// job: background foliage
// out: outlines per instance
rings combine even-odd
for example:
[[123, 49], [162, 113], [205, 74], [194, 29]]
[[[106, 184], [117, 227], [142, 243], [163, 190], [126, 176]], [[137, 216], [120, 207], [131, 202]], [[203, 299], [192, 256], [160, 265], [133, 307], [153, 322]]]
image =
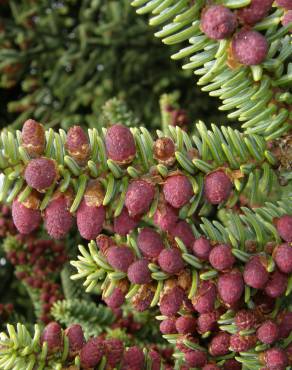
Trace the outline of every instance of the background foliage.
[[101, 108], [108, 99], [114, 96], [124, 99], [140, 120], [153, 127], [159, 125], [159, 96], [163, 93], [175, 90], [179, 91], [185, 106], [190, 106], [190, 114], [193, 119], [197, 118], [212, 119], [212, 109], [216, 104], [203, 97], [194, 87], [188, 71], [183, 71], [168, 57], [178, 49], [163, 47], [149, 29], [145, 19], [137, 17], [128, 0], [91, 1], [85, 0], [51, 1], [45, 0], [37, 1], [29, 0], [13, 1], [0, 2], [0, 63], [1, 125], [13, 124], [17, 127], [28, 117], [40, 120], [51, 126], [60, 125], [65, 128], [75, 122], [90, 126], [96, 125], [100, 115]]

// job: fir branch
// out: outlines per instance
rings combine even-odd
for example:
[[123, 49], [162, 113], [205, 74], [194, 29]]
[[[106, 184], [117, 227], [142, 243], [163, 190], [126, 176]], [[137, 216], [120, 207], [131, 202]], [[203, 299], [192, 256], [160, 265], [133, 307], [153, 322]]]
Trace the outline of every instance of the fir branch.
[[[269, 243], [273, 242], [276, 244], [281, 242], [279, 235], [273, 224], [273, 220], [287, 214], [292, 214], [292, 202], [267, 203], [266, 207], [257, 208], [252, 211], [242, 206], [242, 214], [228, 213], [223, 224], [215, 220], [212, 222], [202, 216], [201, 220], [202, 222], [197, 228], [193, 223], [191, 225], [197, 238], [203, 236], [209, 239], [213, 243], [229, 243], [232, 247], [232, 252], [235, 258], [240, 262], [246, 262], [253, 256], [259, 253], [265, 253], [265, 246]], [[96, 284], [102, 284], [103, 294], [106, 296], [110, 294], [107, 290], [112, 286], [118, 286], [118, 282], [123, 280], [127, 274], [120, 273], [107, 263], [104, 255], [98, 248], [96, 242], [92, 241], [88, 244], [88, 249], [81, 245], [79, 247], [80, 254], [77, 261], [71, 261], [71, 264], [77, 269], [77, 273], [71, 276], [71, 280], [85, 279], [84, 284], [88, 293], [95, 288]], [[218, 275], [218, 272], [207, 267], [203, 268], [202, 262], [196, 257], [190, 253], [181, 239], [175, 238], [176, 242], [182, 253], [182, 257], [186, 265], [185, 269], [188, 275], [192, 275], [192, 281], [188, 288], [187, 294], [190, 298], [196, 294], [192, 286], [197, 286], [196, 280], [199, 278], [203, 280], [215, 279]], [[159, 297], [164, 285], [171, 276], [160, 270], [159, 266], [150, 262], [148, 266], [152, 273], [151, 275], [155, 290], [154, 296]], [[127, 238], [127, 246], [131, 248], [136, 255], [137, 247], [136, 233], [131, 233]], [[128, 299], [130, 301], [133, 296], [130, 292], [133, 291], [140, 286], [133, 285], [129, 289]], [[159, 304], [158, 300], [152, 299], [151, 308]], [[254, 251], [250, 252], [248, 246], [250, 241], [253, 243]], [[274, 261], [267, 255], [272, 265]], [[198, 274], [199, 270], [203, 270], [202, 272]]]
[[[252, 203], [257, 201], [259, 191], [268, 197], [281, 174], [276, 158], [263, 138], [255, 134], [242, 134], [230, 128], [218, 128], [213, 124], [209, 130], [201, 121], [196, 126], [196, 134], [191, 136], [178, 127], [168, 126], [167, 133], [157, 132], [158, 138], [155, 142], [149, 132], [144, 127], [128, 129], [124, 126], [116, 125], [102, 131], [88, 130], [88, 137], [80, 127], [73, 127], [68, 134], [61, 129], [58, 134], [52, 130], [45, 131], [39, 123], [28, 121], [20, 133], [2, 132], [1, 138], [5, 178], [1, 194], [3, 198], [14, 199], [14, 207], [31, 207], [37, 214], [37, 222], [41, 220], [40, 210], [44, 212], [47, 230], [56, 225], [56, 238], [67, 235], [68, 227], [62, 229], [64, 219], [71, 228], [76, 212], [78, 228], [82, 234], [82, 222], [98, 224], [99, 213], [78, 219], [78, 213], [85, 206], [102, 213], [100, 228], [91, 236], [85, 236], [90, 241], [87, 249], [80, 244], [78, 260], [70, 262], [78, 270], [71, 280], [85, 279], [83, 284], [86, 292], [102, 292], [103, 299], [116, 308], [122, 304], [124, 299], [139, 311], [159, 307], [162, 314], [159, 318], [164, 320], [169, 316], [185, 316], [189, 311], [186, 301], [195, 305], [203, 286], [208, 286], [213, 292], [213, 308], [221, 299], [228, 308], [232, 305], [224, 295], [229, 289], [219, 291], [220, 281], [226, 277], [234, 282], [237, 302], [242, 298], [249, 309], [254, 307], [254, 291], [244, 282], [242, 270], [253, 260], [263, 261], [266, 280], [270, 279], [282, 263], [276, 256], [278, 248], [290, 248], [281, 242], [290, 239], [284, 224], [284, 232], [277, 223], [279, 219], [289, 222], [292, 209], [291, 201], [283, 198], [274, 203], [268, 202], [262, 208], [243, 206], [241, 196], [246, 194], [251, 185], [252, 192], [248, 196]], [[144, 253], [138, 241], [141, 231], [139, 227], [150, 226], [158, 228], [162, 246], [162, 253], [175, 252], [175, 261], [180, 264], [174, 270], [159, 256], [147, 259], [141, 258]], [[22, 190], [14, 184], [16, 173], [31, 181], [27, 174], [28, 166], [40, 160], [53, 165], [52, 183], [44, 191], [34, 184], [34, 190], [24, 182]], [[140, 180], [146, 190], [151, 190], [149, 203], [137, 220], [130, 216], [132, 204], [127, 196], [136, 180]], [[227, 267], [219, 267], [208, 258], [203, 260], [193, 253], [194, 242], [200, 239], [207, 241], [210, 249], [222, 248], [227, 251]], [[201, 351], [203, 347], [187, 337], [167, 335], [163, 337], [178, 348], [175, 354], [178, 366], [187, 360], [178, 346], [180, 342], [189, 349]], [[62, 311], [62, 302], [54, 307], [56, 318], [69, 320], [86, 312], [88, 302], [84, 307], [75, 301], [70, 309], [83, 308], [67, 316]], [[182, 179], [188, 184], [184, 190], [184, 183], [171, 189], [171, 195], [189, 197], [180, 205], [172, 204], [174, 198], [168, 198], [166, 182], [177, 178]], [[114, 157], [111, 145], [116, 130], [122, 130], [113, 149], [120, 148], [120, 143], [126, 134], [125, 148], [130, 150], [121, 160]], [[125, 233], [116, 230], [115, 220], [126, 208], [133, 224]], [[35, 132], [41, 132], [43, 141], [38, 137], [43, 152], [35, 145], [29, 145], [25, 139], [25, 130], [28, 125], [33, 125]], [[160, 160], [155, 149], [156, 142], [166, 138], [173, 149], [170, 156]], [[173, 213], [174, 223], [166, 228], [153, 216], [161, 211], [161, 205], [168, 206], [167, 216]], [[219, 175], [223, 182], [219, 181], [219, 189], [224, 189], [224, 195], [217, 199], [217, 183], [214, 191], [208, 191], [208, 178]], [[52, 204], [57, 206], [61, 198], [63, 210], [60, 216], [52, 218], [50, 227], [47, 211]], [[272, 317], [276, 317], [285, 300], [283, 297], [276, 299]], [[284, 276], [285, 281], [282, 295], [291, 296], [291, 280]], [[222, 212], [222, 222], [211, 217], [213, 211]], [[82, 145], [76, 148], [71, 136], [76, 134]], [[114, 257], [115, 250], [126, 254], [126, 259]], [[18, 213], [14, 212], [14, 220], [19, 227], [23, 226], [17, 222]], [[99, 317], [89, 309], [89, 317]], [[123, 330], [116, 333], [121, 339], [124, 335]], [[103, 228], [110, 235], [100, 235]], [[138, 203], [147, 199], [147, 192]], [[113, 251], [114, 259], [110, 258], [109, 251]], [[182, 231], [177, 231], [176, 227], [183, 227]], [[173, 301], [175, 306], [168, 311]], [[130, 271], [133, 264], [136, 270]], [[253, 249], [248, 244], [251, 240]], [[201, 340], [208, 340], [202, 335]]]
[[132, 111], [131, 111], [123, 100], [118, 98], [112, 98], [106, 102], [102, 108], [103, 116], [102, 121], [104, 121], [103, 127], [109, 126], [113, 124], [122, 122], [125, 126], [132, 127], [138, 126], [139, 120]]
[[[146, 1], [134, 0], [131, 4], [135, 7], [138, 14], [152, 13], [149, 24], [156, 27], [163, 27], [154, 34], [166, 45], [178, 44], [183, 47], [171, 57], [175, 60], [186, 59], [190, 61], [183, 65], [183, 69], [192, 71], [195, 75], [199, 76], [198, 85], [212, 96], [220, 97], [223, 104], [218, 108], [222, 111], [233, 111], [227, 115], [232, 120], [236, 119], [243, 122], [242, 126], [247, 133], [261, 135], [268, 141], [279, 137], [291, 130], [291, 116], [289, 112], [289, 105], [292, 99], [288, 87], [291, 82], [291, 74], [289, 70], [289, 57], [292, 51], [289, 33], [289, 25], [285, 26], [280, 25], [283, 9], [275, 7], [272, 13], [255, 25], [254, 29], [264, 33], [269, 43], [269, 49], [267, 57], [263, 63], [252, 67], [235, 64], [230, 57], [230, 47], [229, 38], [218, 41], [209, 39], [201, 30], [201, 12], [204, 11], [205, 1], [197, 1], [193, 4], [183, 0], [167, 3], [162, 0], [154, 1]], [[234, 10], [247, 6], [250, 2], [240, 1], [232, 2], [225, 1], [221, 4]]]
[[111, 326], [115, 319], [115, 317], [112, 310], [101, 304], [97, 306], [95, 303], [86, 300], [76, 299], [68, 299], [54, 303], [51, 309], [51, 313], [55, 320], [67, 327], [73, 324], [77, 323], [81, 325], [84, 331], [85, 336], [88, 338], [91, 336], [97, 336], [103, 332], [105, 332], [107, 328]]
[[[31, 370], [35, 368], [47, 370], [53, 369], [58, 370], [67, 368], [79, 370], [88, 368], [88, 363], [92, 364], [94, 361], [94, 369], [97, 365], [99, 369], [103, 370], [113, 362], [116, 367], [120, 367], [125, 364], [124, 355], [127, 351], [133, 347], [128, 348], [120, 341], [114, 343], [119, 345], [121, 350], [117, 359], [111, 351], [112, 341], [109, 339], [100, 338], [96, 337], [91, 341], [86, 342], [82, 340], [82, 329], [74, 337], [70, 337], [67, 331], [63, 331], [56, 323], [51, 323], [43, 330], [35, 324], [33, 337], [24, 324], [19, 324], [15, 327], [11, 325], [7, 325], [7, 331], [0, 333], [0, 367], [8, 370], [12, 369], [16, 370], [27, 369]], [[142, 349], [135, 348], [135, 353], [138, 351], [142, 356], [142, 364], [138, 367], [144, 370], [151, 368], [153, 361], [159, 364], [160, 369], [165, 369], [165, 362], [162, 356], [157, 352], [146, 346]], [[99, 351], [93, 355], [92, 349], [98, 343], [99, 347]], [[73, 349], [79, 339], [77, 351]], [[91, 352], [87, 351], [91, 347]], [[155, 352], [156, 356], [152, 357]], [[72, 326], [67, 328], [70, 330]], [[96, 343], [92, 342], [96, 339]]]
[[[222, 126], [220, 131], [214, 124], [209, 131], [202, 121], [196, 125], [197, 134], [191, 137], [178, 127], [169, 126], [167, 135], [157, 130], [158, 137], [169, 137], [174, 141], [176, 148], [175, 156], [177, 169], [189, 176], [196, 174], [193, 183], [196, 194], [201, 195], [200, 175], [203, 176], [223, 166], [233, 176], [236, 189], [235, 194], [237, 198], [254, 176], [257, 180], [257, 185], [253, 186], [256, 190], [260, 185], [261, 197], [264, 193], [268, 197], [273, 179], [274, 167], [277, 161], [262, 137], [255, 134], [242, 134], [238, 131]], [[50, 129], [46, 133], [46, 156], [55, 160], [58, 166], [60, 192], [65, 193], [72, 183], [75, 191], [71, 209], [72, 214], [77, 210], [89, 179], [103, 178], [104, 185], [107, 190], [104, 201], [104, 205], [112, 204], [116, 208], [121, 209], [123, 201], [120, 197], [119, 191], [124, 177], [133, 178], [147, 175], [156, 165], [156, 171], [163, 177], [168, 177], [169, 170], [157, 162], [153, 155], [153, 140], [146, 128], [132, 128], [137, 147], [137, 155], [135, 161], [127, 167], [122, 167], [107, 158], [104, 142], [105, 128], [99, 135], [96, 129], [88, 129], [88, 135], [90, 142], [90, 153], [88, 162], [85, 166], [81, 166], [70, 156], [65, 147], [66, 135], [64, 131], [57, 133]], [[0, 155], [0, 163], [5, 176], [3, 186], [0, 193], [0, 199], [11, 202], [21, 193], [22, 202], [29, 196], [31, 189], [25, 186], [21, 175], [30, 160], [29, 156], [23, 146], [20, 131], [16, 135], [3, 131], [1, 135], [1, 144], [3, 151]], [[56, 185], [46, 191], [40, 208], [44, 211], [51, 198]], [[196, 210], [192, 207], [186, 212], [189, 216]], [[115, 189], [114, 193], [109, 190]], [[256, 192], [253, 197], [257, 198]]]
[[46, 342], [41, 345], [41, 328], [36, 324], [34, 330], [34, 334], [32, 337], [31, 335], [24, 325], [18, 323], [16, 328], [11, 325], [7, 325], [7, 333], [3, 332], [1, 334], [0, 365], [3, 369], [24, 369], [22, 368], [32, 369], [36, 366], [43, 369], [52, 367], [58, 369], [62, 369], [62, 362], [64, 363], [68, 355], [68, 343], [64, 342], [64, 347], [51, 358], [48, 352], [48, 346]]
[[70, 278], [73, 272], [71, 267], [70, 264], [66, 264], [62, 271], [61, 272], [61, 276], [62, 288], [64, 295], [65, 299], [68, 300], [79, 299], [83, 301], [88, 301], [90, 300], [89, 296], [85, 293], [83, 288], [81, 284], [78, 284], [78, 282], [72, 282]]

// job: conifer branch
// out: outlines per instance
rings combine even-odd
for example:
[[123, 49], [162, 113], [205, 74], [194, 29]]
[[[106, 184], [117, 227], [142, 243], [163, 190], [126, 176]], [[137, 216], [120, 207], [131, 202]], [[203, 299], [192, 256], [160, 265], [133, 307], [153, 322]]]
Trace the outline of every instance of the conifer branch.
[[[261, 287], [269, 295], [277, 298], [270, 317], [274, 319], [284, 307], [292, 292], [292, 282], [289, 261], [291, 231], [289, 226], [292, 210], [291, 200], [279, 192], [275, 202], [266, 202], [262, 208], [257, 207], [278, 185], [281, 173], [276, 156], [269, 150], [269, 146], [261, 136], [223, 127], [219, 129], [213, 124], [209, 130], [201, 121], [196, 126], [196, 132], [192, 137], [178, 127], [168, 126], [166, 132], [158, 131], [156, 141], [144, 127], [130, 129], [121, 125], [115, 125], [98, 133], [95, 129], [85, 132], [77, 125], [67, 132], [60, 130], [58, 134], [51, 130], [45, 131], [41, 124], [31, 120], [14, 136], [10, 131], [1, 134], [3, 166], [5, 178], [1, 194], [3, 198], [13, 202], [13, 217], [16, 227], [26, 233], [38, 227], [43, 216], [48, 233], [56, 239], [67, 235], [76, 220], [80, 235], [89, 240], [88, 249], [80, 244], [78, 260], [70, 262], [77, 270], [71, 280], [86, 279], [83, 283], [86, 292], [100, 293], [109, 307], [118, 308], [126, 301], [139, 312], [159, 307], [160, 314], [156, 317], [164, 322], [173, 317], [174, 321], [195, 320], [190, 314], [194, 308], [201, 314], [201, 305], [207, 304], [208, 311], [216, 310], [220, 303], [229, 310], [242, 300], [249, 309], [253, 309]], [[178, 333], [165, 332], [163, 337], [176, 346], [176, 368], [190, 361], [187, 356], [203, 356], [205, 362], [211, 360], [199, 344], [193, 341], [184, 330], [177, 329]], [[280, 289], [275, 292], [272, 282], [279, 276], [283, 280]], [[197, 242], [207, 249], [208, 256], [202, 255], [197, 250]], [[58, 318], [63, 304], [58, 304], [53, 310]], [[245, 333], [248, 345], [256, 339], [249, 333]], [[229, 335], [232, 326], [220, 331], [222, 336]], [[209, 295], [205, 303], [200, 300], [206, 289]], [[226, 352], [235, 359], [231, 343]], [[202, 333], [199, 341], [208, 340], [208, 334]], [[214, 355], [219, 363], [227, 358]], [[213, 211], [218, 213], [218, 219], [210, 216]], [[17, 184], [16, 175], [20, 176], [21, 186]], [[288, 253], [288, 263], [282, 256]], [[123, 332], [117, 332], [118, 337], [123, 338]], [[244, 195], [251, 203], [245, 204]], [[253, 281], [258, 276], [263, 282]], [[184, 353], [184, 345], [189, 349]]]
[[136, 346], [126, 347], [121, 340], [113, 338], [92, 337], [86, 342], [83, 335], [83, 331], [80, 325], [71, 325], [64, 331], [57, 323], [52, 322], [46, 326], [43, 330], [36, 324], [32, 336], [25, 325], [19, 324], [15, 327], [12, 325], [7, 325], [7, 331], [0, 333], [0, 364], [1, 368], [8, 370], [36, 369], [53, 370], [72, 369], [76, 370], [94, 368], [102, 370], [109, 368], [120, 368], [134, 365], [139, 366], [139, 369], [150, 369], [154, 366], [158, 366], [162, 369], [166, 369], [164, 359], [158, 352], [145, 345], [143, 349]]
[[114, 321], [115, 317], [113, 313], [110, 309], [103, 305], [98, 306], [92, 302], [84, 300], [76, 299], [70, 300], [62, 300], [55, 303], [51, 309], [51, 313], [54, 319], [62, 324], [67, 327], [76, 323], [79, 323], [82, 327], [86, 338], [93, 336], [97, 336], [101, 333], [106, 331], [106, 328], [110, 326]]
[[[264, 11], [265, 4], [261, 5], [263, 12], [259, 7], [259, 14], [263, 14], [262, 18], [253, 22], [254, 30], [260, 32], [266, 37], [269, 47], [267, 54], [263, 61], [254, 65], [248, 66], [238, 63], [232, 53], [232, 41], [231, 37], [235, 30], [229, 35], [218, 40], [204, 31], [203, 13], [208, 9], [204, 0], [193, 3], [184, 0], [166, 2], [162, 0], [155, 1], [143, 0], [135, 0], [130, 4], [137, 8], [136, 13], [141, 14], [151, 13], [149, 25], [161, 28], [154, 35], [167, 45], [179, 44], [182, 48], [171, 57], [175, 60], [187, 60], [182, 69], [190, 70], [199, 77], [198, 85], [211, 96], [219, 97], [222, 101], [221, 111], [231, 111], [228, 115], [228, 119], [242, 121], [242, 128], [249, 134], [259, 134], [267, 141], [278, 138], [291, 130], [291, 113], [289, 109], [292, 100], [289, 90], [292, 76], [289, 60], [292, 53], [291, 38], [289, 34], [290, 24], [281, 25], [281, 21], [284, 15], [284, 9], [278, 5], [269, 11]], [[251, 1], [224, 1], [218, 2], [236, 14], [241, 23], [252, 21], [241, 17], [241, 10], [250, 5]], [[256, 14], [257, 11], [255, 7], [252, 11]], [[255, 48], [251, 53], [256, 54]]]

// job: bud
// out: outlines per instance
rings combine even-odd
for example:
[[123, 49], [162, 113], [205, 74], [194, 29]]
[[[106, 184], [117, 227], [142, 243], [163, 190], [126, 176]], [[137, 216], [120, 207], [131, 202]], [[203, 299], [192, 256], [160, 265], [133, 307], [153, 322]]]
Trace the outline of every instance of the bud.
[[200, 313], [206, 313], [214, 310], [214, 307], [217, 293], [215, 284], [210, 281], [200, 281], [199, 286], [195, 295], [192, 299], [192, 303], [195, 310]]
[[104, 299], [104, 300], [108, 307], [112, 308], [113, 309], [119, 308], [124, 302], [125, 300], [125, 295], [120, 288], [115, 288], [111, 294], [111, 295], [105, 298]]
[[255, 256], [251, 258], [250, 259], [245, 266], [244, 271], [244, 280], [246, 284], [253, 288], [258, 289], [263, 289], [265, 286], [269, 278], [269, 274], [267, 270], [266, 264], [266, 260], [262, 257], [258, 256]]
[[286, 354], [284, 350], [279, 348], [269, 348], [265, 353], [263, 357], [263, 361], [266, 367], [270, 370], [285, 370], [288, 364], [288, 359]]
[[14, 224], [19, 232], [22, 234], [28, 234], [37, 229], [41, 222], [41, 213], [38, 209], [39, 204], [39, 200], [36, 195], [33, 191], [23, 204], [17, 200], [19, 199], [14, 199], [12, 206], [12, 217]]
[[108, 254], [107, 253], [107, 251], [110, 247], [115, 246], [115, 241], [110, 237], [104, 234], [100, 234], [96, 239], [96, 242], [99, 249], [102, 253], [104, 255]]
[[125, 204], [131, 217], [136, 217], [143, 216], [149, 209], [154, 198], [155, 192], [154, 186], [150, 182], [143, 180], [133, 180], [129, 186], [127, 191], [125, 200]]
[[163, 192], [166, 200], [172, 207], [176, 208], [180, 208], [187, 204], [190, 200], [193, 195], [193, 189], [191, 184], [189, 180], [186, 176], [182, 175], [174, 175], [167, 178], [163, 187]]
[[281, 272], [288, 274], [292, 274], [292, 247], [287, 243], [286, 243], [275, 248], [274, 255], [273, 255], [277, 266]]
[[178, 126], [182, 128], [183, 130], [187, 130], [187, 125], [189, 122], [188, 115], [187, 117], [187, 112], [183, 109], [175, 109], [170, 111], [171, 120], [170, 123], [171, 126]]
[[146, 227], [141, 230], [138, 236], [137, 243], [140, 250], [144, 256], [150, 259], [154, 258], [154, 259], [158, 257], [160, 253], [164, 248], [163, 240], [162, 239], [159, 233], [154, 230], [150, 228]]
[[243, 309], [243, 310], [238, 311], [235, 316], [235, 323], [239, 331], [242, 330], [247, 330], [252, 329], [256, 326], [257, 322], [257, 318], [255, 312], [251, 310], [247, 310]]
[[190, 252], [195, 239], [195, 237], [191, 227], [185, 220], [180, 220], [180, 221], [176, 223], [174, 227], [170, 229], [170, 233], [174, 238], [177, 237], [182, 240], [184, 244]]
[[110, 159], [121, 165], [130, 163], [134, 158], [136, 154], [136, 148], [134, 138], [129, 128], [122, 125], [116, 124], [108, 129], [105, 138], [105, 144], [108, 157]]
[[151, 282], [151, 273], [148, 267], [148, 261], [145, 259], [140, 259], [140, 260], [133, 262], [129, 267], [127, 272], [129, 281], [134, 284], [146, 284]]
[[94, 240], [99, 234], [102, 230], [105, 219], [106, 214], [105, 207], [101, 206], [97, 207], [95, 206], [91, 206], [87, 205], [85, 199], [83, 199], [78, 209], [77, 214], [77, 224], [80, 235], [85, 239], [90, 240]]
[[218, 311], [211, 311], [209, 312], [200, 314], [197, 320], [197, 331], [201, 334], [203, 334], [209, 331], [213, 331], [216, 330], [217, 326], [217, 320], [219, 319], [220, 315]]
[[153, 299], [155, 290], [153, 286], [149, 284], [143, 284], [133, 298], [132, 300], [132, 304], [134, 309], [140, 312], [142, 312], [148, 309]]
[[79, 126], [74, 126], [69, 129], [69, 130], [67, 134], [65, 146], [70, 156], [74, 158], [78, 164], [83, 165], [88, 161], [90, 154], [90, 147], [88, 138], [83, 129]]
[[269, 321], [266, 321], [258, 328], [257, 333], [257, 337], [262, 343], [267, 344], [273, 344], [279, 337], [279, 330], [278, 325], [271, 320], [267, 320]]
[[123, 343], [121, 340], [117, 339], [109, 339], [104, 342], [105, 344], [105, 353], [107, 360], [107, 366], [111, 369], [115, 368], [121, 361], [123, 355], [124, 349]]
[[143, 350], [136, 346], [132, 346], [134, 347], [129, 347], [126, 351], [124, 355], [123, 361], [123, 365], [122, 370], [127, 370], [142, 369], [144, 365], [144, 355]]
[[199, 368], [201, 368], [206, 364], [207, 360], [207, 356], [206, 352], [201, 351], [197, 350], [191, 350], [186, 353], [185, 354], [185, 360], [187, 364], [188, 365], [192, 367]]
[[44, 329], [41, 338], [41, 343], [47, 342], [48, 347], [48, 351], [49, 353], [60, 352], [62, 348], [62, 332], [61, 327], [58, 323], [54, 322], [50, 322]]
[[233, 54], [236, 60], [240, 63], [244, 65], [258, 65], [262, 63], [265, 59], [267, 55], [269, 45], [267, 39], [260, 33], [256, 31], [242, 29], [233, 37], [231, 46]]
[[264, 290], [267, 295], [272, 298], [277, 298], [281, 296], [285, 293], [288, 283], [288, 277], [278, 271], [274, 271], [270, 276], [269, 280], [266, 285]]
[[277, 230], [282, 239], [287, 242], [292, 242], [292, 216], [288, 215], [285, 215], [276, 220], [276, 224]]
[[167, 273], [172, 274], [176, 274], [183, 270], [184, 266], [184, 262], [181, 256], [181, 254], [179, 250], [175, 248], [171, 249], [163, 249], [159, 255], [158, 260], [158, 262], [162, 270]]
[[29, 119], [24, 123], [21, 134], [22, 145], [30, 156], [33, 158], [38, 157], [42, 155], [45, 149], [45, 131], [43, 125], [31, 119]]
[[209, 259], [209, 255], [211, 251], [212, 248], [211, 247], [210, 241], [204, 238], [205, 237], [200, 237], [199, 239], [195, 240], [192, 246], [192, 249], [195, 256], [204, 261], [208, 261]]
[[172, 230], [175, 226], [178, 220], [177, 210], [172, 207], [166, 203], [164, 199], [161, 199], [159, 203], [156, 211], [153, 218], [154, 224], [162, 230], [164, 231], [168, 231]]
[[272, 7], [273, 1], [274, 0], [252, 0], [250, 4], [247, 6], [242, 8], [237, 11], [237, 16], [241, 23], [245, 25], [254, 25], [258, 22], [260, 21], [267, 16]]
[[25, 170], [24, 176], [26, 181], [29, 186], [41, 192], [45, 191], [47, 189], [55, 183], [58, 177], [57, 165], [55, 161], [48, 158], [39, 158], [33, 159], [29, 162]]
[[229, 353], [230, 340], [230, 336], [228, 333], [224, 332], [220, 332], [220, 333], [214, 336], [211, 341], [209, 347], [209, 353], [213, 356], [223, 356]]
[[254, 335], [246, 335], [246, 336], [239, 334], [241, 333], [235, 333], [237, 334], [233, 334], [230, 338], [230, 349], [235, 352], [245, 352], [254, 347], [257, 341], [257, 337]]
[[162, 334], [176, 334], [177, 332], [176, 326], [176, 322], [175, 318], [168, 318], [162, 321], [161, 320], [160, 326], [160, 330]]
[[229, 9], [221, 5], [215, 5], [204, 9], [202, 14], [201, 21], [201, 28], [204, 33], [210, 38], [216, 40], [221, 40], [230, 37], [235, 30], [237, 25], [236, 15]]
[[110, 265], [115, 269], [126, 273], [129, 267], [133, 262], [134, 260], [134, 255], [131, 249], [127, 247], [121, 246], [111, 246], [107, 251], [107, 259]]
[[166, 166], [171, 166], [175, 161], [176, 160], [175, 155], [175, 147], [174, 143], [171, 138], [165, 137], [161, 137], [163, 138], [159, 138], [155, 141], [153, 149], [154, 157], [158, 162]]
[[291, 0], [276, 0], [276, 4], [281, 7], [282, 7], [287, 10], [292, 10], [292, 4]]
[[175, 325], [176, 329], [179, 334], [194, 334], [196, 330], [196, 320], [194, 317], [190, 316], [181, 316], [176, 320]]
[[161, 358], [160, 354], [156, 351], [152, 349], [149, 352], [149, 356], [151, 360], [151, 370], [160, 370], [162, 366], [161, 362]]
[[214, 268], [220, 271], [228, 269], [231, 269], [233, 265], [235, 262], [235, 258], [232, 253], [231, 248], [228, 244], [219, 244], [214, 247], [211, 251], [209, 257], [209, 261], [213, 268]]
[[74, 222], [74, 218], [70, 212], [69, 208], [71, 200], [71, 195], [68, 191], [68, 193], [64, 193], [56, 194], [51, 201], [47, 207], [46, 207], [44, 216], [45, 222], [45, 226], [48, 233], [52, 238], [59, 239], [64, 238], [69, 232]]
[[164, 294], [161, 299], [160, 304], [160, 310], [162, 315], [171, 316], [176, 315], [179, 310], [182, 304], [185, 297], [185, 294], [183, 290], [179, 287], [174, 287]]
[[205, 177], [204, 186], [205, 197], [209, 203], [216, 205], [221, 203], [227, 201], [231, 193], [232, 187], [232, 183], [230, 179], [223, 170], [216, 170], [218, 171], [212, 172]]
[[81, 350], [80, 355], [80, 360], [82, 368], [87, 369], [93, 368], [97, 366], [105, 352], [104, 343], [102, 339], [98, 338], [92, 338], [88, 340], [88, 341], [83, 347]]
[[87, 206], [95, 207], [99, 207], [103, 205], [103, 202], [105, 194], [104, 188], [100, 181], [98, 180], [90, 180], [88, 184], [87, 185], [86, 190], [84, 194], [84, 199]]
[[118, 217], [114, 218], [114, 232], [122, 236], [125, 236], [138, 226], [138, 221], [130, 216], [128, 211], [126, 207], [123, 207], [121, 214]]
[[74, 356], [78, 351], [80, 351], [85, 343], [85, 340], [82, 328], [81, 326], [77, 324], [73, 324], [65, 330], [65, 335], [68, 337], [69, 343], [70, 356]]
[[244, 283], [242, 275], [239, 271], [230, 271], [219, 276], [218, 281], [217, 288], [218, 286], [218, 292], [221, 299], [225, 304], [231, 306], [237, 303], [240, 299], [244, 291]]

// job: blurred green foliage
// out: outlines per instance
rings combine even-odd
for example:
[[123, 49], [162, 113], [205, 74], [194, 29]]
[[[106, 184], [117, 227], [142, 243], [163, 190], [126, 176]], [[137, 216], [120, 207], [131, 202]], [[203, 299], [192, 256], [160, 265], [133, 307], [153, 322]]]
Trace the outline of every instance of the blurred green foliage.
[[217, 113], [214, 102], [195, 88], [189, 72], [183, 71], [169, 58], [176, 49], [163, 46], [154, 37], [145, 19], [136, 16], [128, 0], [65, 0], [61, 1], [43, 0], [1, 0], [0, 5], [0, 125], [12, 124], [18, 128], [29, 116], [52, 126], [60, 126], [64, 128], [76, 123], [92, 126], [102, 123], [99, 117], [102, 107], [106, 101], [114, 96], [125, 100], [129, 107], [140, 120], [150, 128], [159, 126], [159, 96], [164, 92], [180, 91], [180, 100], [188, 110], [192, 121], [200, 119], [210, 122]]

